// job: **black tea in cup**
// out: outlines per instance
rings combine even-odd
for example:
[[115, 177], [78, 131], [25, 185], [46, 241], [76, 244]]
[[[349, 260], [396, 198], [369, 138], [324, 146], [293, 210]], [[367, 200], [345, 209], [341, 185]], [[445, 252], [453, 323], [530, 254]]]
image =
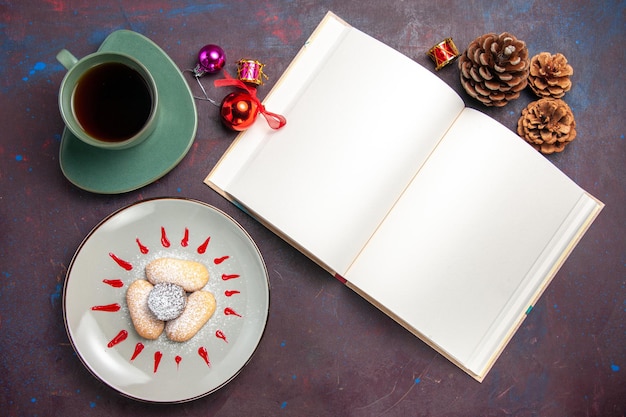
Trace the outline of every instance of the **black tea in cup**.
[[153, 100], [150, 88], [140, 73], [126, 65], [118, 62], [100, 63], [83, 74], [76, 85], [72, 102], [73, 110], [76, 118], [84, 130], [93, 137], [106, 142], [118, 142], [126, 140], [134, 136], [144, 127], [152, 112]]

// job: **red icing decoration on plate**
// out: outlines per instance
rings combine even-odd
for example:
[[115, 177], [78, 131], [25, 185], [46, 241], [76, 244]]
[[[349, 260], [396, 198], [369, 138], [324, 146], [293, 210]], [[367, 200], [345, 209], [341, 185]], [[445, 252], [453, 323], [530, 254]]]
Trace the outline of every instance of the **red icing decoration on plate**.
[[204, 347], [200, 347], [198, 350], [198, 354], [203, 358], [206, 364], [210, 367], [210, 362], [207, 349]]
[[181, 245], [182, 247], [186, 247], [188, 246], [189, 238], [189, 229], [187, 228], [185, 228], [184, 235], [181, 241]]
[[241, 276], [237, 274], [222, 274], [222, 280], [225, 281], [238, 278]]
[[215, 258], [214, 261], [215, 264], [218, 265], [222, 263], [230, 257], [228, 256], [223, 256], [219, 258]]
[[131, 362], [132, 361], [141, 353], [144, 348], [144, 347], [143, 343], [139, 342], [138, 342], [135, 347], [134, 353], [133, 354], [131, 358]]
[[154, 355], [154, 368], [153, 372], [156, 373], [158, 369], [160, 362], [163, 356], [163, 355], [160, 351], [156, 351]]
[[116, 345], [124, 341], [128, 336], [128, 332], [125, 330], [121, 330], [107, 345], [108, 348], [111, 348]]
[[207, 248], [210, 241], [210, 237], [209, 237], [197, 248], [197, 252], [200, 254], [204, 254], [205, 253]]
[[227, 343], [228, 343], [227, 339], [225, 335], [221, 330], [217, 330], [215, 333], [215, 336], [218, 338], [223, 340]]
[[102, 305], [94, 306], [90, 309], [94, 311], [95, 311], [116, 312], [120, 310], [121, 306], [117, 303], [112, 303], [114, 304]]
[[112, 287], [119, 288], [123, 287], [124, 284], [123, 283], [120, 279], [103, 279], [103, 281], [102, 282]]
[[132, 270], [133, 268], [132, 264], [126, 261], [121, 259], [118, 257], [113, 253], [109, 253], [109, 255], [119, 266], [128, 271]]
[[164, 227], [161, 227], [161, 243], [163, 247], [168, 248], [171, 246], [170, 242], [168, 238]]
[[145, 254], [149, 253], [149, 249], [140, 242], [139, 238], [137, 238], [136, 241], [137, 244], [141, 253], [144, 254]]
[[224, 309], [224, 314], [227, 315], [234, 315], [238, 317], [243, 317], [231, 308], [229, 307], [228, 307]]

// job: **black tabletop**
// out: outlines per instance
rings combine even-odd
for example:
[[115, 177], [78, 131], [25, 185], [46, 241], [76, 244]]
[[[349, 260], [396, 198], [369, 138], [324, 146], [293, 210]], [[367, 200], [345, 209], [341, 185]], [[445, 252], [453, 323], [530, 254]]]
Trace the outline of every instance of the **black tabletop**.
[[[626, 338], [625, 207], [626, 149], [624, 142], [626, 8], [623, 1], [389, 1], [232, 1], [228, 2], [160, 1], [27, 1], [0, 1], [0, 123], [0, 268], [0, 414], [14, 416], [209, 415], [226, 416], [623, 416], [626, 412]], [[508, 32], [525, 41], [531, 55], [542, 52], [563, 53], [573, 67], [572, 88], [563, 98], [575, 113], [578, 136], [563, 152], [545, 157], [607, 206], [580, 242], [481, 384], [474, 380], [239, 209], [215, 193], [201, 182], [236, 136], [221, 125], [214, 105], [197, 99], [198, 131], [188, 153], [172, 171], [147, 186], [121, 194], [103, 195], [82, 190], [66, 180], [58, 164], [63, 126], [57, 104], [58, 88], [66, 71], [54, 57], [64, 47], [80, 57], [95, 51], [112, 31], [126, 28], [149, 37], [167, 53], [181, 70], [194, 67], [200, 47], [214, 43], [226, 50], [230, 70], [239, 57], [260, 60], [269, 79], [258, 91], [261, 98], [266, 95], [328, 10], [429, 68], [459, 93], [468, 106], [480, 109], [515, 131], [522, 109], [537, 98], [526, 89], [519, 99], [501, 108], [485, 107], [463, 92], [456, 64], [437, 71], [426, 50], [450, 36], [461, 50], [482, 34]], [[92, 376], [77, 357], [66, 334], [63, 317], [63, 287], [70, 262], [82, 239], [105, 217], [124, 206], [153, 197], [179, 197], [199, 200], [221, 209], [241, 224], [256, 242], [267, 266], [271, 288], [271, 305], [265, 334], [252, 360], [233, 381], [209, 396], [179, 405], [147, 404], [126, 398]], [[197, 84], [189, 82], [194, 94], [201, 94]]]

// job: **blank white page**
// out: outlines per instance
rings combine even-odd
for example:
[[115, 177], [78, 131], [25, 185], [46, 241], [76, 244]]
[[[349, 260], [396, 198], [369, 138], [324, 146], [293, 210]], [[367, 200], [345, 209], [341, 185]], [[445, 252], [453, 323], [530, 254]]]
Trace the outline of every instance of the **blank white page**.
[[[299, 83], [302, 74], [292, 69], [279, 82], [279, 94], [272, 94], [266, 104], [267, 110], [283, 114], [288, 124], [276, 132], [257, 125], [265, 123], [262, 118], [240, 139], [254, 149], [236, 173], [228, 173], [228, 183], [216, 184], [280, 232], [311, 253], [336, 272], [343, 274], [384, 216], [452, 122], [463, 109], [463, 101], [436, 76], [405, 56], [354, 28], [345, 25], [335, 43], [323, 49], [314, 44], [306, 47], [300, 59], [307, 59], [307, 51], [317, 51], [320, 67], [314, 71], [305, 85]], [[325, 39], [322, 32], [312, 42]], [[297, 84], [300, 88], [286, 89]]]
[[480, 374], [498, 350], [543, 283], [545, 278], [596, 205], [582, 190], [542, 156], [504, 126], [474, 110], [466, 109], [417, 176], [345, 277], [361, 293], [398, 317], [462, 364]]

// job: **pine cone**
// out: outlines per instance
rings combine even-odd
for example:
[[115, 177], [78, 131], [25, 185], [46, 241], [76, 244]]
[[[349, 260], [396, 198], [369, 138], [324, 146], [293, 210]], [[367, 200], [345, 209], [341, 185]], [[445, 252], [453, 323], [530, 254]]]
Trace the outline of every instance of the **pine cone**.
[[561, 152], [567, 144], [576, 138], [576, 125], [573, 113], [568, 105], [562, 99], [543, 98], [529, 104], [523, 111], [518, 123], [517, 130], [518, 134], [535, 148], [545, 154], [551, 154], [555, 152]]
[[529, 84], [534, 93], [540, 97], [544, 97], [561, 98], [571, 87], [571, 82], [570, 77], [573, 73], [573, 68], [569, 65], [565, 56], [559, 53], [552, 55], [548, 52], [543, 52], [532, 57], [530, 67]]
[[479, 37], [470, 43], [467, 49], [460, 57], [459, 64], [461, 83], [468, 94], [488, 106], [495, 106], [500, 107], [505, 105], [510, 101], [519, 97], [521, 91], [527, 86], [530, 62], [528, 56], [528, 51], [525, 42], [519, 40], [507, 32], [498, 35], [491, 33]]

